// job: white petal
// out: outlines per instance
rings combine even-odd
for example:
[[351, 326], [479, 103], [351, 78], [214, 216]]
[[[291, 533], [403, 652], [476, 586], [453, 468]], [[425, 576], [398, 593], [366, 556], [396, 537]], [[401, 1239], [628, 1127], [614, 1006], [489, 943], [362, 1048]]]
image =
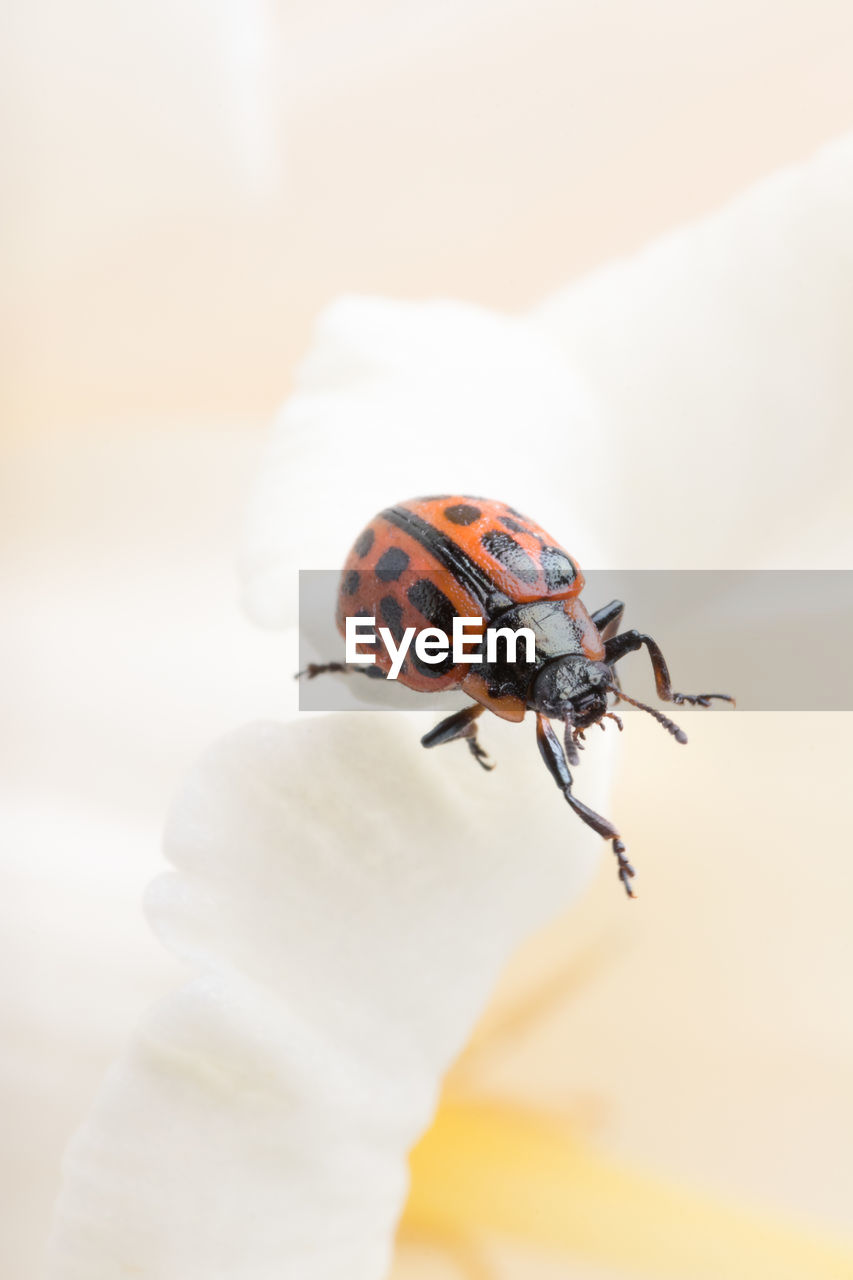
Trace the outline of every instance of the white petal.
[[[134, 1272], [160, 1280], [277, 1279], [380, 1280], [406, 1189], [406, 1153], [432, 1116], [441, 1076], [461, 1048], [513, 946], [531, 929], [566, 906], [588, 879], [602, 842], [571, 816], [539, 761], [530, 733], [510, 725], [492, 727], [501, 773], [485, 775], [466, 757], [421, 750], [419, 715], [362, 714], [249, 726], [219, 744], [199, 767], [175, 807], [167, 832], [166, 851], [177, 870], [154, 884], [148, 905], [154, 928], [198, 976], [152, 1013], [105, 1086], [69, 1153], [52, 1245], [52, 1276], [64, 1280], [103, 1280]], [[591, 804], [601, 804], [607, 776], [607, 742], [584, 770], [582, 793]]]
[[609, 563], [619, 567], [815, 568], [847, 566], [853, 549], [849, 512], [853, 495], [853, 362], [853, 135], [822, 150], [811, 163], [773, 175], [701, 223], [666, 236], [635, 258], [609, 266], [545, 302], [535, 316], [596, 392], [611, 453], [606, 527]]
[[[501, 773], [482, 776], [463, 755], [421, 752], [418, 716], [360, 714], [248, 728], [226, 740], [199, 768], [169, 824], [168, 851], [178, 871], [153, 889], [150, 915], [162, 938], [191, 964], [195, 979], [152, 1014], [114, 1072], [72, 1147], [54, 1235], [52, 1275], [63, 1280], [108, 1280], [135, 1271], [159, 1280], [380, 1277], [405, 1188], [405, 1153], [430, 1118], [441, 1074], [462, 1044], [504, 961], [520, 938], [580, 892], [601, 842], [571, 820], [522, 728], [494, 723], [487, 734]], [[434, 489], [494, 493], [526, 507], [576, 549], [594, 547], [596, 510], [621, 564], [714, 563], [749, 546], [757, 559], [794, 546], [805, 514], [847, 492], [822, 455], [836, 447], [851, 406], [845, 355], [850, 328], [840, 264], [850, 236], [850, 148], [841, 148], [798, 173], [783, 175], [700, 227], [672, 238], [632, 264], [600, 274], [530, 320], [502, 319], [460, 304], [417, 306], [350, 300], [329, 311], [297, 394], [282, 416], [250, 524], [245, 558], [248, 602], [256, 617], [275, 624], [293, 619], [295, 568], [337, 566], [354, 533], [350, 496], [364, 520], [387, 501]], [[582, 798], [602, 808], [607, 739], [584, 760]], [[708, 458], [697, 472], [697, 427]], [[578, 523], [574, 531], [552, 517], [561, 509]]]
[[[562, 524], [568, 539], [572, 533], [571, 491], [573, 478], [601, 470], [595, 404], [550, 339], [525, 322], [458, 302], [402, 303], [355, 297], [337, 302], [321, 317], [315, 347], [303, 367], [296, 392], [281, 411], [251, 506], [243, 557], [245, 600], [251, 616], [264, 625], [280, 625], [295, 618], [295, 574], [298, 569], [338, 569], [362, 524], [388, 504], [424, 493], [454, 491], [505, 498], [546, 526]], [[560, 476], [544, 443], [560, 435], [572, 456]], [[582, 530], [587, 560], [594, 552], [590, 529]]]

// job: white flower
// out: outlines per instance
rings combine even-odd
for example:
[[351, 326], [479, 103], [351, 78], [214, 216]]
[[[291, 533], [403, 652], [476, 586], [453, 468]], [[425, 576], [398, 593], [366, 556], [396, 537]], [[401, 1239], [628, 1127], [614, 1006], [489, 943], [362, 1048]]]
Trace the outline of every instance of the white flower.
[[[53, 1275], [102, 1280], [131, 1265], [147, 1276], [191, 1280], [217, 1276], [381, 1277], [407, 1189], [406, 1156], [433, 1114], [443, 1073], [463, 1046], [509, 955], [526, 934], [569, 904], [590, 878], [602, 842], [574, 819], [542, 766], [531, 730], [496, 722], [486, 734], [501, 771], [485, 776], [463, 752], [421, 750], [422, 714], [364, 713], [251, 726], [227, 738], [201, 765], [175, 807], [165, 847], [179, 874], [154, 885], [149, 904], [153, 927], [192, 966], [194, 980], [147, 1019], [70, 1149], [52, 1249]], [[356, 496], [359, 522], [391, 492], [439, 483], [443, 442], [454, 442], [462, 487], [506, 488], [525, 439], [551, 439], [572, 423], [587, 458], [598, 439], [590, 404], [554, 350], [524, 323], [452, 303], [405, 307], [353, 301], [335, 308], [325, 330], [332, 337], [310, 364], [273, 445], [252, 523], [246, 590], [254, 612], [285, 623], [293, 618], [296, 569], [307, 562], [333, 564], [353, 531], [344, 502], [327, 502], [329, 455], [338, 439], [356, 454], [378, 455], [380, 472]], [[609, 742], [603, 738], [585, 764], [577, 792], [596, 809], [606, 808]], [[517, 484], [543, 520], [544, 472]], [[563, 500], [551, 491], [554, 517]]]
[[[57, 1280], [112, 1280], [134, 1273], [155, 1280], [382, 1280], [406, 1191], [406, 1152], [430, 1121], [443, 1074], [465, 1040], [507, 958], [523, 936], [573, 901], [588, 880], [601, 843], [571, 817], [538, 760], [528, 728], [492, 723], [482, 732], [500, 771], [481, 776], [462, 750], [420, 751], [421, 716], [361, 713], [250, 726], [226, 738], [198, 767], [169, 819], [166, 850], [177, 871], [155, 885], [148, 903], [153, 926], [192, 970], [187, 985], [152, 1011], [109, 1078], [69, 1152], [53, 1237], [51, 1274]], [[349, 299], [327, 313], [295, 396], [282, 414], [259, 487], [244, 558], [246, 599], [256, 618], [293, 628], [295, 569], [335, 566], [359, 523], [387, 501], [438, 488], [493, 493], [529, 510], [584, 558], [659, 564], [775, 564], [818, 544], [849, 496], [849, 475], [824, 460], [850, 410], [848, 282], [834, 268], [850, 256], [853, 146], [846, 142], [797, 172], [771, 180], [718, 217], [576, 287], [526, 319], [510, 320], [455, 303], [407, 304]], [[590, 748], [577, 775], [577, 794], [606, 812], [610, 737]], [[797, 495], [816, 485], [826, 497], [810, 526], [797, 523]]]

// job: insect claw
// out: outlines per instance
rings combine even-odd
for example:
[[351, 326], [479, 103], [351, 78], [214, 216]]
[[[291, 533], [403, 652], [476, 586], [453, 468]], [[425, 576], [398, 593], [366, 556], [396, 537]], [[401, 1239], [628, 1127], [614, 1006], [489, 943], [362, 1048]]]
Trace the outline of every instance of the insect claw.
[[619, 878], [628, 896], [632, 898], [636, 898], [631, 882], [636, 873], [631, 863], [625, 856], [626, 847], [623, 841], [617, 837], [612, 840], [613, 851], [617, 858]]
[[495, 767], [495, 762], [491, 762], [487, 752], [480, 745], [477, 741], [475, 735], [466, 739], [470, 751], [477, 763], [486, 771], [492, 771]]
[[294, 679], [300, 679], [304, 677], [310, 680], [321, 674], [330, 673], [341, 673], [348, 674], [352, 668], [348, 668], [346, 663], [333, 662], [326, 664], [320, 664], [310, 663], [303, 669], [295, 674]]
[[673, 693], [671, 700], [675, 703], [682, 705], [684, 704], [695, 705], [705, 708], [709, 707], [714, 699], [727, 701], [736, 707], [735, 699], [729, 695], [717, 694], [707, 694], [693, 695], [678, 693]]

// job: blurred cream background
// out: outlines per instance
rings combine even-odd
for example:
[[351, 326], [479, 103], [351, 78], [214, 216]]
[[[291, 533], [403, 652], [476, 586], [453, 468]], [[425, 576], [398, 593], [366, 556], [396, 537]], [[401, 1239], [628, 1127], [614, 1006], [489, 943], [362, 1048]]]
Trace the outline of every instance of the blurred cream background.
[[[290, 653], [238, 617], [233, 566], [248, 494], [271, 420], [323, 305], [342, 292], [459, 297], [499, 308], [525, 308], [571, 279], [716, 206], [749, 184], [853, 126], [852, 15], [846, 4], [555, 5], [218, 3], [210, 5], [8, 5], [3, 53], [4, 212], [3, 653], [2, 976], [4, 1141], [1, 1156], [3, 1274], [35, 1276], [64, 1146], [142, 1008], [177, 981], [173, 965], [146, 931], [138, 905], [145, 884], [160, 868], [159, 831], [168, 797], [205, 744], [231, 727], [290, 707]], [[848, 717], [691, 718], [691, 747], [669, 778], [680, 808], [661, 842], [662, 752], [655, 725], [635, 723], [621, 745], [620, 813], [643, 866], [642, 912], [629, 912], [603, 871], [579, 911], [525, 951], [499, 1000], [533, 989], [565, 958], [607, 938], [611, 957], [528, 1037], [482, 1068], [482, 1088], [571, 1112], [578, 1099], [597, 1115], [597, 1139], [611, 1153], [690, 1184], [850, 1235], [853, 1029], [849, 1017], [851, 871], [837, 817], [837, 778], [849, 771]], [[399, 1277], [455, 1274], [421, 1249], [400, 1257]], [[837, 547], [834, 522], [810, 542], [815, 563], [831, 563]], [[533, 1263], [508, 1256], [493, 1265], [529, 1277]], [[726, 857], [737, 820], [737, 881]]]
[[343, 291], [461, 296], [500, 307], [525, 305], [563, 281], [719, 204], [757, 176], [801, 157], [851, 124], [850, 10], [843, 2], [674, 4], [474, 3], [469, 0], [269, 4], [262, 0], [95, 5], [9, 0], [2, 72], [7, 137], [5, 254], [10, 417], [21, 428], [116, 427], [116, 419], [174, 420], [176, 414], [222, 419], [266, 418], [280, 399], [319, 306]]

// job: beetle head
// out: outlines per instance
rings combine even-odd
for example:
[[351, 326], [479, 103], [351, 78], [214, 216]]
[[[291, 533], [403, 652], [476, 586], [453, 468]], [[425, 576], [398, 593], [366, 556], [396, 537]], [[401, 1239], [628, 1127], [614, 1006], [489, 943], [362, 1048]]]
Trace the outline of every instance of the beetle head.
[[582, 729], [600, 720], [607, 712], [607, 694], [613, 678], [609, 667], [604, 663], [574, 654], [555, 659], [543, 667], [532, 685], [530, 707], [548, 716], [570, 722], [575, 728]]

